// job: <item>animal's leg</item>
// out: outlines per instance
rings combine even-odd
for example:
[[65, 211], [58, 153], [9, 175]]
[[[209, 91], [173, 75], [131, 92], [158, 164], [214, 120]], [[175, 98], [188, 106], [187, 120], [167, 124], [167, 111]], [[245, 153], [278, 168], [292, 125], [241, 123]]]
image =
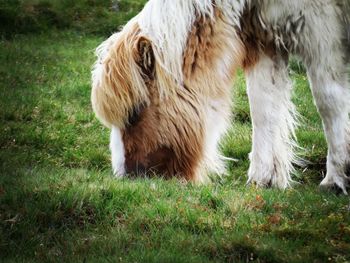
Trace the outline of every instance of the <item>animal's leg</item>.
[[120, 129], [114, 126], [112, 126], [111, 134], [110, 139], [110, 149], [111, 153], [112, 167], [113, 173], [116, 177], [120, 177], [124, 176], [125, 172], [125, 151], [121, 133]]
[[338, 67], [337, 64], [344, 60], [339, 56], [337, 60], [337, 52], [334, 52], [330, 61], [333, 61], [332, 66], [318, 65], [311, 66], [308, 73], [312, 88], [312, 92], [319, 112], [323, 120], [323, 124], [328, 146], [327, 167], [327, 175], [321, 183], [321, 187], [330, 187], [337, 186], [346, 194], [346, 188], [349, 182], [350, 154], [350, 124], [349, 120], [350, 104], [350, 87], [347, 74], [344, 72], [346, 67], [342, 62]]
[[287, 59], [277, 56], [273, 58], [266, 55], [262, 55], [258, 63], [246, 71], [248, 91], [253, 128], [252, 145], [252, 151], [250, 155], [251, 164], [248, 173], [248, 182], [255, 183], [260, 186], [273, 186], [284, 189], [290, 185], [293, 168], [292, 162], [296, 160], [293, 151], [295, 144], [293, 140], [294, 136], [295, 116], [295, 108], [291, 101], [291, 96], [292, 84], [288, 75], [287, 64]]

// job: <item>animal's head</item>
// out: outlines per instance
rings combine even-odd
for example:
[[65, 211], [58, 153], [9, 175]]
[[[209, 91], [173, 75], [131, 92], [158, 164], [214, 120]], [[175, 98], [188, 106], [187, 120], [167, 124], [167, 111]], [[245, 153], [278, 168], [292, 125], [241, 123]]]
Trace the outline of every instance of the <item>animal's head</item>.
[[98, 59], [95, 64], [93, 71], [92, 105], [97, 117], [107, 126], [115, 125], [123, 129], [129, 122], [129, 118], [140, 108], [150, 103], [150, 89], [153, 84], [154, 74], [154, 56], [150, 41], [145, 37], [141, 35], [140, 30], [137, 23], [132, 22], [122, 31], [113, 35], [97, 48], [97, 53]]
[[[117, 138], [111, 138], [112, 157], [113, 159], [113, 139], [118, 141], [120, 157], [114, 167], [116, 173], [144, 170], [156, 167], [155, 171], [171, 175], [180, 174], [188, 179], [194, 178], [209, 155], [216, 155], [216, 144], [226, 125], [216, 125], [219, 120], [210, 118], [217, 113], [222, 117], [222, 122], [226, 122], [230, 107], [230, 89], [233, 73], [240, 64], [244, 55], [243, 47], [229, 18], [208, 0], [198, 1], [165, 1], [151, 0], [140, 14], [129, 22], [121, 32], [113, 35], [98, 47], [97, 52], [98, 58], [93, 71], [92, 105], [97, 117], [107, 126], [119, 130]], [[206, 153], [210, 148], [212, 153]]]

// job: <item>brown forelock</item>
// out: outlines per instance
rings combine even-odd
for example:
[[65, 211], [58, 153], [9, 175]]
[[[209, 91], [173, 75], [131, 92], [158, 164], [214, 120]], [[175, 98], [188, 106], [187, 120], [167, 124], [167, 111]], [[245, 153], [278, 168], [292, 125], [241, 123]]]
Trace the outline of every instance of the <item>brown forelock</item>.
[[123, 134], [123, 139], [126, 157], [126, 164], [127, 172], [146, 172], [153, 171], [166, 177], [171, 177], [176, 176], [184, 178], [189, 181], [199, 181], [197, 170], [200, 161], [203, 156], [203, 138], [202, 115], [199, 109], [199, 102], [189, 94], [185, 89], [177, 90], [177, 96], [163, 101], [159, 101], [158, 96], [152, 96], [152, 100], [151, 105], [141, 110], [138, 121], [131, 126], [126, 127]]
[[104, 84], [97, 88], [95, 92], [96, 100], [99, 105], [100, 113], [109, 123], [122, 127], [124, 126], [133, 108], [140, 104], [148, 102], [148, 92], [143, 78], [146, 73], [138, 66], [139, 61], [135, 61], [140, 58], [134, 54], [139, 54], [138, 49], [141, 36], [139, 36], [140, 30], [138, 25], [134, 24], [131, 28], [126, 31], [122, 31], [120, 36], [110, 49], [108, 56], [104, 62], [105, 69]]

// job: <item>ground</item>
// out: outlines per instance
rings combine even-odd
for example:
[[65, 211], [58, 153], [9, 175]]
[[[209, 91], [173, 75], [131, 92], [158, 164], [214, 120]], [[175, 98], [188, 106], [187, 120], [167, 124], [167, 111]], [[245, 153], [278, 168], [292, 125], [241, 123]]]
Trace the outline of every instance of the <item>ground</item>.
[[90, 105], [90, 70], [94, 59], [93, 50], [102, 41], [101, 37], [85, 35], [71, 31], [54, 31], [49, 33], [14, 37], [10, 40], [1, 40], [0, 47], [0, 262], [286, 262], [350, 262], [350, 226], [349, 197], [331, 192], [321, 192], [317, 186], [325, 174], [326, 145], [321, 123], [311, 97], [304, 71], [296, 62], [291, 63], [291, 74], [295, 83], [294, 101], [301, 116], [299, 129], [297, 133], [300, 146], [299, 155], [308, 161], [305, 167], [298, 167], [293, 179], [297, 182], [293, 188], [284, 191], [273, 189], [260, 189], [245, 185], [249, 151], [251, 146], [251, 127], [244, 80], [241, 73], [233, 85], [235, 105], [233, 111], [232, 127], [222, 143], [222, 153], [239, 160], [229, 164], [228, 175], [221, 178], [215, 177], [210, 185], [202, 186], [187, 185], [175, 180], [167, 181], [160, 179], [132, 179], [116, 180], [111, 174], [108, 146], [109, 132], [95, 118]]

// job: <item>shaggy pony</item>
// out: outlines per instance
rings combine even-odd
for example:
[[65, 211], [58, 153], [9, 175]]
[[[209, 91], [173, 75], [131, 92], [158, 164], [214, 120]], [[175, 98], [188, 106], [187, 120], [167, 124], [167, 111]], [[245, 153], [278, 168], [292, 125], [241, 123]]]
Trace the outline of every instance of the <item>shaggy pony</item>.
[[121, 32], [113, 35], [96, 49], [98, 58], [92, 73], [92, 104], [97, 117], [112, 130], [110, 143], [113, 171], [116, 176], [122, 176], [126, 173], [150, 170], [168, 177], [175, 176], [202, 183], [210, 172], [225, 173], [224, 157], [219, 154], [218, 144], [229, 124], [231, 104], [231, 87], [237, 68], [243, 68], [246, 74], [253, 129], [253, 143], [250, 158], [251, 162], [248, 174], [248, 182], [253, 182], [260, 186], [275, 186], [283, 189], [290, 186], [294, 163], [298, 162], [293, 150], [296, 146], [295, 139], [295, 108], [291, 100], [292, 85], [288, 73], [288, 58], [291, 53], [298, 56], [306, 66], [315, 102], [321, 115], [328, 144], [327, 174], [321, 184], [326, 187], [337, 186], [346, 194], [350, 159], [350, 127], [349, 123], [350, 91], [348, 76], [346, 69], [349, 62], [349, 33], [350, 5], [348, 0], [297, 0], [293, 1], [275, 0], [150, 0], [141, 12], [126, 25]]

